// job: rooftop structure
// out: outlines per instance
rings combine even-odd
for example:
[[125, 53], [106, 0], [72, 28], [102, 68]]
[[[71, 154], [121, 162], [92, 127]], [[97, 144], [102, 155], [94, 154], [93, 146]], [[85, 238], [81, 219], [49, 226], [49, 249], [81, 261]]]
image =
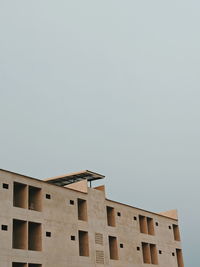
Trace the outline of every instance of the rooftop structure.
[[141, 267], [145, 266], [172, 267], [184, 267], [180, 238], [177, 211], [175, 210], [159, 213], [155, 213], [117, 202], [106, 198], [105, 186], [91, 187], [93, 181], [105, 178], [105, 176], [88, 170], [42, 180], [0, 169], [0, 267], [99, 267], [103, 266], [110, 267]]

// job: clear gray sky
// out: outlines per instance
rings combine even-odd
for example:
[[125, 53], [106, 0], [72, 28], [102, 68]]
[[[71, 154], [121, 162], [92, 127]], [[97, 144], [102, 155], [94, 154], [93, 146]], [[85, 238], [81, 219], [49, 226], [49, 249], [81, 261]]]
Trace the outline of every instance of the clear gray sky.
[[126, 1], [110, 0], [92, 1], [42, 0], [16, 1], [0, 0], [0, 167], [39, 178], [49, 177], [73, 171], [88, 169], [107, 175], [106, 185], [109, 198], [154, 211], [162, 211], [178, 207], [180, 217], [186, 266], [191, 267], [199, 267], [200, 183], [200, 69], [200, 36], [199, 32], [200, 20], [199, 12], [200, 2], [191, 0], [170, 0], [166, 1], [150, 0]]

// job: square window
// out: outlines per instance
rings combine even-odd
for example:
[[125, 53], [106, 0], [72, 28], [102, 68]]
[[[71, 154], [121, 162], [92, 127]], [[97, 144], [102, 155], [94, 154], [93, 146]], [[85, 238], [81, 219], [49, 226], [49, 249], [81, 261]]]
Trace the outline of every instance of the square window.
[[71, 236], [71, 240], [74, 241], [75, 241], [75, 236]]
[[120, 244], [120, 248], [123, 248], [123, 244]]
[[163, 251], [159, 250], [159, 254], [162, 254], [162, 252]]
[[172, 252], [172, 256], [175, 256], [175, 254], [176, 253]]
[[74, 205], [74, 200], [70, 200], [70, 205]]
[[8, 230], [8, 226], [6, 225], [2, 225], [1, 228], [2, 231], [7, 231]]
[[136, 222], [137, 218], [135, 215], [133, 218]]
[[51, 232], [46, 232], [46, 237], [51, 237]]
[[9, 184], [3, 183], [3, 186], [1, 186], [5, 189], [9, 189]]
[[50, 194], [46, 194], [46, 199], [51, 199], [51, 195]]
[[119, 216], [120, 218], [121, 214], [120, 212], [119, 212], [117, 212], [117, 216]]
[[159, 225], [157, 221], [156, 224], [157, 227]]
[[170, 227], [169, 225], [169, 229], [172, 229], [171, 225]]
[[138, 245], [137, 250], [138, 251], [140, 251], [140, 247]]

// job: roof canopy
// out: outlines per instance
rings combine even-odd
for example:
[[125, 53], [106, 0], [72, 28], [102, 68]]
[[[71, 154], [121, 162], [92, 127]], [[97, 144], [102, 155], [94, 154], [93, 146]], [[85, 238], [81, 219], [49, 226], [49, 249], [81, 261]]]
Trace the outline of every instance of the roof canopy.
[[84, 171], [77, 172], [60, 176], [50, 178], [43, 180], [49, 183], [54, 184], [59, 186], [63, 186], [63, 187], [69, 184], [77, 182], [84, 180], [86, 180], [90, 182], [93, 181], [105, 178], [105, 176], [88, 170], [84, 170]]

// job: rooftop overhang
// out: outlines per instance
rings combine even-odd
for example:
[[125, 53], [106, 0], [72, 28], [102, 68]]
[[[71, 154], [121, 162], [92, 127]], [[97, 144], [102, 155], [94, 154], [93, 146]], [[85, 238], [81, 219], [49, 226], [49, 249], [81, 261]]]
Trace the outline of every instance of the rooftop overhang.
[[53, 184], [59, 186], [63, 187], [67, 185], [81, 181], [86, 180], [90, 182], [97, 180], [99, 180], [105, 178], [105, 176], [88, 170], [84, 170], [84, 171], [77, 172], [60, 176], [44, 179], [45, 182]]

